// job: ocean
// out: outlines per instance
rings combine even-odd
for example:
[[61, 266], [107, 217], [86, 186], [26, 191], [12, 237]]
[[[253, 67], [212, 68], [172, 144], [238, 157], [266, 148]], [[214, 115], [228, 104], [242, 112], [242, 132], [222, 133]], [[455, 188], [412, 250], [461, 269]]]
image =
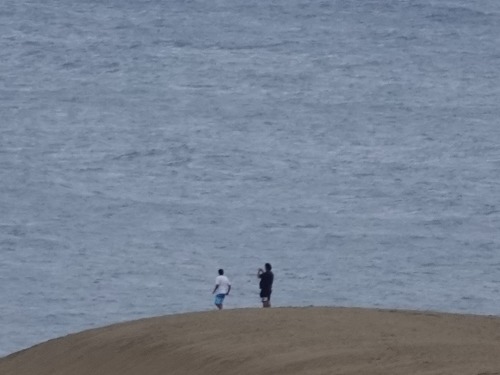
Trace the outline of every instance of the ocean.
[[108, 324], [159, 315], [215, 309], [211, 292], [218, 269], [222, 267], [234, 286], [225, 308], [259, 307], [257, 269], [270, 261], [275, 275], [273, 306], [335, 306], [425, 310], [500, 316], [500, 105], [500, 3], [496, 0], [230, 0], [43, 1], [2, 0], [0, 10], [0, 357], [49, 339]]

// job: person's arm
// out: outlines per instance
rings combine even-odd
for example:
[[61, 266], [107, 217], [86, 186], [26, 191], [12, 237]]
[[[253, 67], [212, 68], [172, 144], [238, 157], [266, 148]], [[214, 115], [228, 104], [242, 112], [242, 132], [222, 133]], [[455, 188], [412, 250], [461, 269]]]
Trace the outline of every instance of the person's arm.
[[231, 286], [229, 283], [228, 288], [228, 290], [226, 295], [230, 295], [229, 294], [231, 290]]
[[258, 271], [257, 277], [260, 278], [261, 278], [261, 276], [263, 273], [264, 272], [262, 268], [259, 268]]
[[219, 286], [220, 285], [216, 284], [212, 293], [213, 295], [215, 293]]

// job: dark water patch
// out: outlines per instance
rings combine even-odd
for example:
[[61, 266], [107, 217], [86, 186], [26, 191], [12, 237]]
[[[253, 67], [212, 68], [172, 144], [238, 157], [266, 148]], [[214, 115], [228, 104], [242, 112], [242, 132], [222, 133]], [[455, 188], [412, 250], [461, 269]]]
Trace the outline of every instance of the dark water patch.
[[173, 42], [173, 46], [178, 48], [182, 48], [191, 47], [192, 45], [193, 44], [187, 41], [181, 40], [177, 40]]

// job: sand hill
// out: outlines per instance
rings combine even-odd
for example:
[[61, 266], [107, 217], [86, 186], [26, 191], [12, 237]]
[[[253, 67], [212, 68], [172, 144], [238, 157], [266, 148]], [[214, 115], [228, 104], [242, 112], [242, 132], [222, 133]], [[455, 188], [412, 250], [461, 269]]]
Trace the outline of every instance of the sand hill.
[[188, 375], [301, 374], [394, 374], [403, 375], [420, 374], [487, 375], [500, 374], [500, 318], [475, 316], [417, 312], [337, 308], [274, 308], [270, 309], [241, 309], [183, 314], [140, 320], [87, 331], [52, 340], [0, 359], [0, 375]]

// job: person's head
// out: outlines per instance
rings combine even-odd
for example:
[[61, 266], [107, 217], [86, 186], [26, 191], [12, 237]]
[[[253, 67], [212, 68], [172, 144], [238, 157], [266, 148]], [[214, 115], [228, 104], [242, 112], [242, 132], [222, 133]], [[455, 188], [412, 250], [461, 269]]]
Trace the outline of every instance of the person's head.
[[265, 266], [265, 270], [267, 271], [271, 271], [272, 267], [270, 263], [266, 263]]
[[219, 269], [218, 272], [219, 275], [223, 275], [224, 274], [224, 270], [223, 269]]

